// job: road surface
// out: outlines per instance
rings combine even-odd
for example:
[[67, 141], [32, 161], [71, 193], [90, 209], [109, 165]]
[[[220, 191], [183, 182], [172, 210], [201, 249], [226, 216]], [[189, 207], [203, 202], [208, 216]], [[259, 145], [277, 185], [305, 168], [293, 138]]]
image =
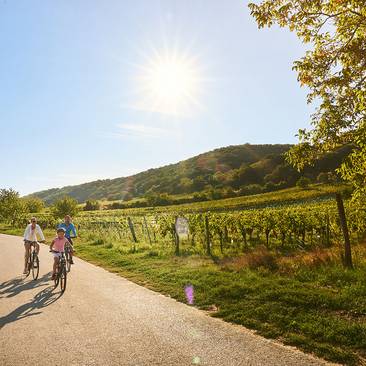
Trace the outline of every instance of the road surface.
[[40, 255], [40, 275], [37, 282], [20, 274], [22, 270], [23, 243], [20, 237], [0, 235], [0, 366], [33, 365], [137, 365], [267, 365], [294, 365], [298, 366], [327, 365], [327, 363], [297, 350], [263, 338], [244, 328], [210, 317], [201, 311], [154, 292], [77, 258], [68, 279], [66, 292], [61, 296], [59, 289], [54, 290], [50, 275], [52, 259], [47, 247], [42, 245]]

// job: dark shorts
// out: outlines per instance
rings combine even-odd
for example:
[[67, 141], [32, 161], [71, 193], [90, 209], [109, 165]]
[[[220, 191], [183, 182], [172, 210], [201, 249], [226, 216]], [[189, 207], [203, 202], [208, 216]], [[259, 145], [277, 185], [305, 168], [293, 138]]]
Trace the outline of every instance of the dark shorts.
[[24, 243], [24, 245], [29, 244], [32, 246], [32, 245], [36, 245], [37, 243], [37, 241], [31, 241], [25, 240]]

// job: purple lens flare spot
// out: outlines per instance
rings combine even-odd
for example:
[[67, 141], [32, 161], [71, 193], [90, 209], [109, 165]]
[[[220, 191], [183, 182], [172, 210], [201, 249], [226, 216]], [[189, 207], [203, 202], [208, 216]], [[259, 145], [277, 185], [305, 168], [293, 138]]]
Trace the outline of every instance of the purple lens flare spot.
[[189, 285], [185, 286], [185, 293], [188, 304], [191, 305], [194, 303], [194, 289], [193, 285]]

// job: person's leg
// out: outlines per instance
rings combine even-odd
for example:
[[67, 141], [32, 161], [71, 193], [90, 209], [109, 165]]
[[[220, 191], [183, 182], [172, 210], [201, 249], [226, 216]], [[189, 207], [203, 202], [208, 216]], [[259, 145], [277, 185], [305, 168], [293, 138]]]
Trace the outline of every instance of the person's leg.
[[55, 256], [54, 258], [53, 271], [52, 277], [54, 280], [55, 275], [56, 277], [56, 272], [59, 260], [59, 258]]
[[71, 245], [70, 246], [70, 263], [73, 264], [74, 264], [73, 259], [73, 242], [71, 238], [68, 239]]
[[35, 245], [35, 249], [37, 256], [39, 253], [40, 247], [38, 243], [36, 243]]
[[25, 250], [24, 259], [24, 269], [23, 273], [25, 274], [28, 273], [27, 269], [28, 261], [30, 253], [31, 244], [29, 242], [25, 242], [24, 246]]

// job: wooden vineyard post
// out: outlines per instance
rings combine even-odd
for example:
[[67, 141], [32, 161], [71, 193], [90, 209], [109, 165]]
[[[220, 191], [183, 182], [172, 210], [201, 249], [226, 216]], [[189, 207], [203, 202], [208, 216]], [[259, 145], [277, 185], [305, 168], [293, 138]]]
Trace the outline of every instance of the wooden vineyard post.
[[345, 267], [349, 268], [353, 268], [351, 246], [347, 224], [343, 201], [342, 197], [340, 193], [336, 193], [336, 196], [338, 211], [340, 222], [344, 238], [345, 246], [344, 259], [344, 263]]
[[145, 215], [144, 218], [143, 216], [145, 226], [149, 241], [150, 245], [152, 244], [150, 233], [147, 222]]
[[175, 247], [175, 255], [179, 256], [180, 254], [179, 239], [179, 235], [177, 234], [175, 222], [174, 224], [173, 222], [172, 226], [172, 230], [173, 236]]
[[137, 243], [138, 241], [136, 237], [136, 236], [133, 223], [130, 217], [127, 217], [128, 223], [132, 236], [134, 242]]
[[329, 214], [327, 214], [326, 219], [326, 243], [327, 247], [330, 247], [330, 223]]
[[206, 241], [206, 253], [209, 257], [211, 254], [210, 235], [209, 226], [209, 221], [207, 216], [205, 216], [205, 223]]

